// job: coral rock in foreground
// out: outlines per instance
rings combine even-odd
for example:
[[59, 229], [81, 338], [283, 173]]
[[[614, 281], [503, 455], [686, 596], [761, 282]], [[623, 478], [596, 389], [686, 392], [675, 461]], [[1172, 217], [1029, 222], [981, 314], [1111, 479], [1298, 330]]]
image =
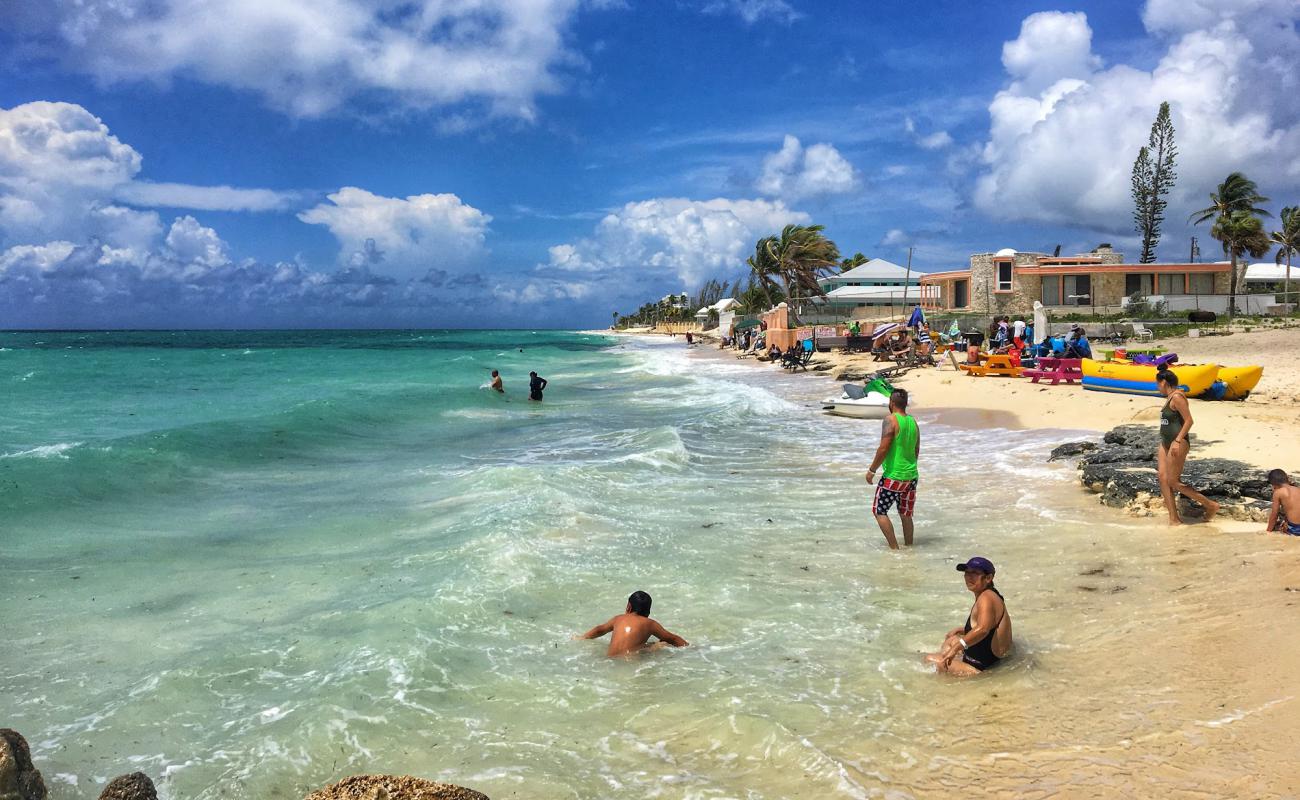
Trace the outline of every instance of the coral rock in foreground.
[[120, 776], [110, 781], [101, 794], [98, 800], [157, 800], [158, 796], [154, 785], [150, 778], [140, 771], [126, 775]]
[[487, 796], [476, 791], [453, 785], [438, 783], [409, 776], [373, 775], [361, 775], [350, 777], [312, 793], [304, 800], [490, 800]]
[[45, 800], [47, 793], [43, 778], [32, 762], [27, 742], [18, 732], [7, 728], [0, 728], [0, 800]]

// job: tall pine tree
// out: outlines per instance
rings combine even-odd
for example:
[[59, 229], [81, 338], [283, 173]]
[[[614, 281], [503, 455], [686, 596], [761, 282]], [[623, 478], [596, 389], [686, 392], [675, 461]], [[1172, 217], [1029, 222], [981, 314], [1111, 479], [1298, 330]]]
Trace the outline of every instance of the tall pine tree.
[[1140, 149], [1132, 172], [1132, 193], [1135, 205], [1134, 218], [1136, 230], [1142, 235], [1142, 250], [1139, 263], [1153, 263], [1156, 259], [1156, 250], [1167, 204], [1165, 197], [1171, 190], [1177, 177], [1174, 167], [1177, 153], [1168, 102], [1162, 102], [1150, 132], [1148, 145]]

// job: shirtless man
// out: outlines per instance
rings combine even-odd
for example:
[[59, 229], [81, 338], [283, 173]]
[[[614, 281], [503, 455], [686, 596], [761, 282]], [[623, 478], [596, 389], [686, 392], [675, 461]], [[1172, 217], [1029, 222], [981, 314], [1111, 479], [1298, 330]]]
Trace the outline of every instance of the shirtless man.
[[981, 557], [973, 557], [955, 568], [964, 574], [966, 588], [975, 595], [975, 601], [964, 627], [958, 627], [948, 632], [941, 650], [926, 657], [927, 661], [936, 665], [936, 671], [962, 677], [975, 675], [992, 667], [1008, 656], [1012, 648], [1012, 628], [1006, 605], [1000, 593], [993, 585], [995, 570], [991, 561]]
[[504, 393], [503, 383], [498, 371], [494, 369], [491, 373], [492, 380], [491, 381], [490, 388], [500, 393]]
[[645, 591], [636, 591], [629, 597], [625, 612], [600, 625], [595, 626], [579, 638], [586, 639], [596, 639], [612, 632], [611, 642], [607, 651], [608, 656], [624, 655], [642, 650], [651, 636], [658, 638], [660, 642], [676, 647], [684, 647], [688, 645], [687, 641], [662, 627], [659, 623], [649, 617], [652, 599]]
[[1268, 532], [1279, 531], [1287, 534], [1300, 536], [1300, 488], [1292, 485], [1286, 472], [1280, 469], [1273, 469], [1266, 475], [1272, 488], [1273, 499], [1266, 530]]

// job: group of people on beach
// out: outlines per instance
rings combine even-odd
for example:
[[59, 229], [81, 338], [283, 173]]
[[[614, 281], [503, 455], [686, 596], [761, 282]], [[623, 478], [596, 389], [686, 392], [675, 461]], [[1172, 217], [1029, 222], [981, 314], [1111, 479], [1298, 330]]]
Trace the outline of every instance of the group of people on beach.
[[[1012, 627], [1004, 598], [994, 585], [995, 567], [988, 559], [977, 556], [957, 565], [956, 569], [963, 573], [966, 588], [974, 594], [974, 603], [964, 625], [948, 632], [939, 650], [925, 657], [940, 672], [960, 676], [975, 675], [994, 666], [1009, 655], [1012, 647]], [[907, 413], [908, 392], [896, 388], [889, 398], [889, 415], [882, 423], [881, 440], [866, 476], [867, 483], [876, 485], [872, 506], [873, 514], [890, 548], [896, 550], [900, 548], [888, 513], [896, 506], [901, 522], [905, 547], [913, 544], [913, 512], [919, 475], [917, 462], [920, 448], [920, 431], [916, 419]], [[654, 646], [686, 647], [688, 642], [649, 617], [651, 597], [643, 591], [636, 591], [629, 597], [623, 613], [586, 631], [580, 638], [595, 639], [613, 633], [607, 652], [610, 656], [630, 654], [644, 649], [652, 636], [659, 640]]]
[[[549, 382], [534, 371], [530, 371], [529, 376], [529, 400], [539, 402], [543, 401], [543, 393]], [[489, 388], [501, 394], [505, 393], [503, 382], [498, 370], [492, 368]]]

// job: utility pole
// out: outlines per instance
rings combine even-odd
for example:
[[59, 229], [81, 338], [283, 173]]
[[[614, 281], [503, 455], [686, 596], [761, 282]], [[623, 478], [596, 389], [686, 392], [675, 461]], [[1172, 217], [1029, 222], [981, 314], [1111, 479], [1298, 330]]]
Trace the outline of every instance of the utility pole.
[[910, 276], [913, 247], [909, 246], [908, 253], [905, 282], [903, 289], [903, 301], [902, 305], [904, 314], [907, 314], [908, 296], [908, 290], [910, 282]]

